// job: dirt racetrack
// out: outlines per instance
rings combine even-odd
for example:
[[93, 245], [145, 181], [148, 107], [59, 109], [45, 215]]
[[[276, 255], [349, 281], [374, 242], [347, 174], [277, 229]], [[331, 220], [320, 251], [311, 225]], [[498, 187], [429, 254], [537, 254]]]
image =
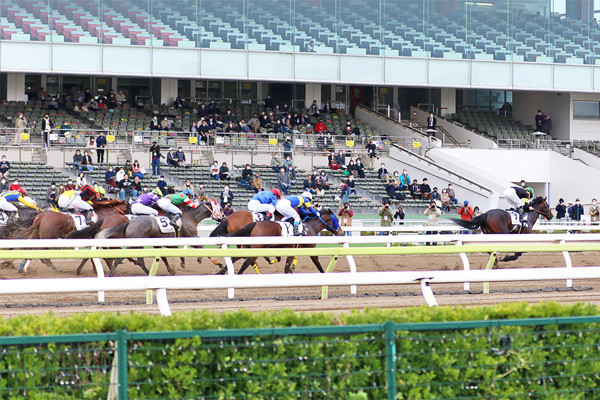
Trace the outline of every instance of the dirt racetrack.
[[[344, 312], [351, 309], [370, 307], [393, 308], [426, 304], [417, 285], [390, 286], [358, 286], [358, 296], [351, 296], [349, 287], [329, 287], [330, 298], [325, 301], [320, 300], [321, 288], [273, 289], [254, 289], [236, 290], [235, 299], [227, 299], [227, 290], [203, 290], [169, 291], [168, 296], [173, 312], [184, 310], [207, 309], [218, 311], [236, 310], [242, 308], [249, 310], [268, 310], [284, 308], [310, 312]], [[481, 294], [482, 284], [471, 284], [471, 293], [465, 293], [461, 284], [432, 285], [439, 305], [485, 305], [516, 301], [536, 302], [552, 300], [565, 303], [580, 302], [600, 303], [600, 281], [573, 281], [574, 289], [566, 289], [564, 281], [496, 283], [490, 284], [491, 293], [487, 295]], [[0, 313], [6, 317], [22, 314], [41, 314], [51, 311], [58, 315], [80, 312], [118, 311], [125, 312], [132, 310], [149, 313], [158, 313], [157, 305], [145, 305], [145, 292], [106, 292], [106, 303], [97, 303], [97, 293], [14, 295], [0, 297]], [[405, 256], [355, 256], [358, 271], [461, 270], [462, 264], [458, 255], [409, 255]], [[75, 277], [75, 269], [79, 262], [72, 260], [54, 260], [60, 272], [53, 271], [38, 261], [33, 261], [26, 274], [19, 273], [16, 267], [7, 267], [0, 269], [0, 279], [43, 278], [58, 278]], [[528, 253], [516, 261], [500, 263], [500, 268], [540, 268], [540, 276], [544, 267], [560, 267], [565, 265], [561, 253]], [[214, 274], [215, 266], [206, 258], [199, 265], [195, 259], [187, 259], [187, 269], [180, 269], [178, 259], [169, 259], [179, 275]], [[572, 253], [573, 266], [600, 266], [600, 253]], [[144, 271], [126, 260], [118, 269], [116, 276], [142, 276]], [[470, 254], [471, 269], [481, 269], [485, 267], [489, 256], [485, 254]], [[259, 266], [262, 274], [283, 273], [283, 262], [271, 266], [261, 259]], [[300, 257], [296, 273], [317, 272], [308, 257]], [[349, 271], [346, 257], [338, 259], [335, 271]], [[82, 273], [82, 277], [95, 277], [95, 272], [88, 262]], [[157, 275], [168, 274], [162, 262]], [[325, 269], [330, 259], [326, 257], [319, 257]], [[256, 274], [250, 267], [245, 274]], [[240, 260], [236, 265], [236, 272], [241, 264]], [[145, 259], [149, 267], [151, 260]]]

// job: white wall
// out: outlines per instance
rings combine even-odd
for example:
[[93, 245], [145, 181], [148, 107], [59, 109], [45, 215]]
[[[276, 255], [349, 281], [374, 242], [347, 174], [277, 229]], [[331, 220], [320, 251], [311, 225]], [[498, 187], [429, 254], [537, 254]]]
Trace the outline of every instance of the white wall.
[[567, 92], [560, 92], [556, 93], [548, 92], [531, 91], [529, 92], [513, 92], [513, 119], [527, 125], [535, 126], [535, 121], [534, 119], [538, 109], [541, 109], [543, 113], [548, 114], [552, 120], [552, 137], [561, 140], [569, 140], [570, 135], [571, 113], [571, 93]]
[[18, 74], [9, 73], [7, 76], [7, 101], [26, 101], [25, 88], [25, 74]]
[[573, 119], [573, 101], [593, 101], [600, 102], [600, 94], [576, 93], [572, 93], [571, 96], [571, 139], [574, 140], [600, 140], [600, 120], [596, 119]]
[[305, 86], [305, 106], [308, 108], [312, 103], [315, 99], [319, 108], [322, 108], [321, 101], [321, 84], [313, 84], [307, 83]]
[[161, 80], [161, 104], [171, 105], [175, 100], [178, 94], [178, 79], [165, 78]]
[[445, 108], [445, 110], [442, 110], [442, 116], [450, 115], [456, 113], [456, 88], [441, 88], [441, 102], [440, 107]]

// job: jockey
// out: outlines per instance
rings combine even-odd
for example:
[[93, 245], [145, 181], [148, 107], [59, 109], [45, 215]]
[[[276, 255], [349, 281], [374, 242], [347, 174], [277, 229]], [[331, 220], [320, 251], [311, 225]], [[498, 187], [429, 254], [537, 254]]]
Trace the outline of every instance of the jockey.
[[275, 211], [275, 207], [278, 201], [281, 197], [281, 192], [278, 188], [273, 188], [270, 192], [266, 191], [261, 191], [259, 192], [251, 198], [248, 204], [248, 210], [251, 212], [262, 213], [266, 212], [266, 217], [269, 221], [273, 219], [273, 215]]
[[506, 189], [502, 195], [507, 201], [518, 213], [521, 219], [524, 217], [524, 211], [523, 206], [529, 202], [534, 196], [534, 192], [532, 188], [528, 187], [513, 186]]
[[137, 197], [131, 206], [131, 210], [133, 214], [138, 215], [159, 215], [158, 210], [151, 208], [160, 200], [159, 196], [163, 196], [159, 189], [158, 191], [161, 195], [157, 195], [156, 191], [148, 192], [141, 195]]
[[276, 210], [283, 215], [282, 221], [292, 218], [294, 221], [294, 236], [298, 236], [302, 233], [299, 230], [299, 226], [301, 219], [295, 208], [301, 208], [307, 210], [310, 215], [319, 216], [318, 211], [314, 210], [310, 203], [312, 200], [312, 194], [306, 192], [299, 196], [295, 195], [287, 196], [276, 203]]
[[178, 193], [180, 194], [170, 194], [166, 196], [165, 197], [169, 199], [173, 205], [179, 206], [180, 204], [186, 205], [191, 208], [194, 209], [196, 208], [196, 203], [192, 202], [192, 201], [187, 195], [183, 193]]
[[17, 217], [18, 210], [16, 206], [11, 203], [19, 202], [25, 205], [30, 208], [37, 209], [39, 208], [32, 199], [28, 197], [23, 197], [19, 191], [13, 190], [15, 191], [7, 191], [0, 194], [0, 209], [9, 213], [11, 219]]
[[159, 198], [156, 204], [161, 209], [166, 212], [172, 226], [177, 228], [176, 221], [181, 217], [182, 211], [172, 203], [170, 199], [165, 197], [164, 199], [162, 196], [162, 191], [157, 187], [151, 192], [156, 194]]
[[70, 190], [62, 193], [58, 200], [59, 207], [68, 210], [78, 210], [82, 212], [85, 217], [87, 225], [91, 223], [91, 217], [94, 209], [90, 203], [92, 199], [97, 198], [97, 194], [89, 185], [85, 185], [79, 190]]
[[93, 190], [97, 193], [97, 197], [100, 199], [106, 200], [107, 198], [106, 190], [101, 186], [96, 183], [94, 183]]

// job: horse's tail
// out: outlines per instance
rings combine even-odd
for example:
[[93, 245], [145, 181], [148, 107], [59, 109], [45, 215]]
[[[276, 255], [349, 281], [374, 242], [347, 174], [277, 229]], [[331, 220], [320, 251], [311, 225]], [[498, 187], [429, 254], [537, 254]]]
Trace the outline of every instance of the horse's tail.
[[41, 222], [41, 218], [37, 218], [44, 214], [39, 214], [34, 220], [32, 224], [28, 228], [24, 228], [18, 227], [10, 236], [10, 238], [14, 238], [23, 239], [38, 236], [39, 238], [39, 227]]
[[228, 234], [228, 221], [229, 220], [225, 219], [210, 233], [209, 237], [214, 237], [227, 236]]
[[101, 220], [86, 228], [79, 230], [74, 230], [67, 234], [65, 238], [70, 239], [74, 239], [93, 238], [100, 230], [101, 226], [103, 222], [103, 218]]
[[250, 235], [256, 224], [256, 222], [252, 222], [235, 232], [228, 236], [233, 237], [241, 237], [250, 236]]
[[458, 225], [464, 228], [471, 230], [476, 230], [486, 226], [486, 222], [484, 217], [481, 215], [474, 218], [470, 221], [455, 218], [451, 218], [452, 221]]
[[124, 238], [126, 233], [126, 230], [129, 224], [129, 221], [126, 222], [115, 227], [110, 228], [100, 231], [96, 236], [96, 238], [100, 239], [115, 238]]

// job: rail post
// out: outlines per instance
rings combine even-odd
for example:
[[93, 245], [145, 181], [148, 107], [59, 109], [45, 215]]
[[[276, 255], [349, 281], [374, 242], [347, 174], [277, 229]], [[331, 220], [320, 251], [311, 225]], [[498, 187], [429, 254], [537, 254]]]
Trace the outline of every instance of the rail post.
[[[152, 265], [148, 275], [150, 277], [156, 276], [157, 271], [160, 261], [160, 257], [155, 257]], [[149, 305], [153, 303], [153, 291], [151, 290], [146, 290], [146, 305], [147, 303]]]
[[[325, 271], [325, 273], [329, 273], [333, 271], [334, 268], [337, 261], [337, 256], [333, 256], [331, 259], [329, 264]], [[322, 300], [327, 300], [328, 298], [328, 286], [323, 286], [322, 289]]]
[[118, 392], [119, 400], [128, 400], [128, 350], [127, 339], [125, 330], [117, 330], [117, 351], [118, 373]]
[[395, 400], [397, 395], [397, 379], [396, 360], [397, 360], [396, 353], [396, 337], [394, 323], [392, 322], [387, 322], [384, 324], [385, 332], [385, 348], [386, 360], [387, 400]]
[[[485, 269], [487, 270], [491, 270], [495, 264], [497, 255], [496, 252], [492, 252], [489, 259]], [[489, 282], [484, 282], [483, 285], [483, 293], [485, 294], [489, 294]]]

